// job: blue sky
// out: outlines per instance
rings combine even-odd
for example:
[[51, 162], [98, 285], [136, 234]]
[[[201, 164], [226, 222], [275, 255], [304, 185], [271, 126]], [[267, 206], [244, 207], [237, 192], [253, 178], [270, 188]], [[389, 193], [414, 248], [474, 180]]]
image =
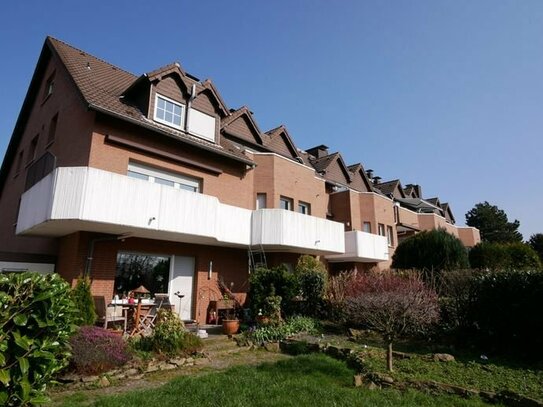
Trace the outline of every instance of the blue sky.
[[4, 153], [46, 35], [52, 35], [138, 75], [177, 60], [186, 70], [202, 79], [211, 77], [229, 107], [249, 106], [263, 131], [284, 123], [300, 149], [326, 143], [332, 152], [340, 151], [348, 164], [361, 162], [385, 180], [400, 178], [403, 184], [419, 183], [426, 198], [439, 196], [442, 202], [450, 202], [459, 224], [464, 222], [464, 214], [478, 202], [487, 200], [505, 210], [510, 219], [519, 219], [524, 238], [543, 231], [542, 203], [543, 136], [543, 2], [539, 0], [463, 0], [281, 1], [150, 1], [126, 0], [83, 2], [70, 0], [28, 1], [3, 3], [0, 30], [0, 75], [4, 80], [0, 102], [0, 158]]

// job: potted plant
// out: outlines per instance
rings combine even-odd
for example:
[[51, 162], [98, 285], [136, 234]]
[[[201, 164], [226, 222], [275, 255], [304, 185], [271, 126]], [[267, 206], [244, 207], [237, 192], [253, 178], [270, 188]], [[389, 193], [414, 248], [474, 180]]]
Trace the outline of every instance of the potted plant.
[[239, 330], [240, 326], [240, 321], [237, 316], [235, 310], [228, 310], [225, 316], [222, 320], [223, 333], [226, 335], [232, 335], [236, 334]]

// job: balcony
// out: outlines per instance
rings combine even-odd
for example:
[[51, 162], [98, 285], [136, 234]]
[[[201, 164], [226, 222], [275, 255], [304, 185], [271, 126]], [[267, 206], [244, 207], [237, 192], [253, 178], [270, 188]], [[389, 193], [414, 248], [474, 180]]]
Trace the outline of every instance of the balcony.
[[252, 244], [261, 246], [268, 251], [286, 251], [301, 252], [311, 254], [320, 254], [343, 253], [345, 245], [343, 224], [295, 212], [278, 209], [262, 209], [253, 212], [252, 231]]
[[349, 231], [345, 233], [345, 253], [343, 254], [326, 256], [326, 259], [330, 262], [366, 262], [371, 263], [389, 260], [388, 245], [386, 237], [359, 231]]
[[173, 188], [89, 167], [59, 167], [49, 174], [22, 195], [16, 234], [58, 237], [79, 231], [85, 231], [172, 241], [220, 246], [243, 247], [262, 245], [265, 249], [319, 254], [342, 253], [344, 249], [343, 224], [310, 216], [277, 209], [253, 211], [220, 203], [216, 197]]
[[250, 235], [251, 211], [227, 205], [221, 204], [217, 198], [135, 179], [126, 176], [88, 167], [62, 167], [56, 169], [22, 195], [16, 233], [25, 235], [62, 236], [79, 230], [204, 244], [247, 246], [251, 243]]

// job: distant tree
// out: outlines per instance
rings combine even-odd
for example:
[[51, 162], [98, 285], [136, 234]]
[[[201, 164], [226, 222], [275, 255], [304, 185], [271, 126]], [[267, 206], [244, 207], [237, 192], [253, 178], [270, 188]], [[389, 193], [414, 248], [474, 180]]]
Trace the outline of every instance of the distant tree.
[[393, 366], [392, 354], [394, 340], [403, 335], [423, 332], [426, 328], [439, 320], [439, 313], [438, 297], [435, 291], [427, 287], [419, 277], [415, 275], [402, 276], [388, 272], [360, 274], [350, 289], [350, 294], [345, 303], [348, 321], [365, 326], [379, 333], [387, 344], [387, 369], [392, 372]]
[[502, 210], [486, 201], [483, 203], [479, 203], [466, 214], [466, 225], [479, 229], [482, 241], [489, 242], [505, 243], [512, 242], [521, 242], [523, 239], [522, 235], [518, 230], [520, 224], [518, 220], [514, 220], [513, 222], [509, 222], [506, 213]]
[[529, 240], [528, 243], [538, 254], [539, 258], [543, 264], [543, 233], [538, 233], [532, 235]]
[[393, 256], [392, 267], [400, 269], [411, 269], [440, 271], [442, 270], [461, 269], [469, 267], [466, 249], [460, 240], [448, 232], [444, 229], [436, 229], [428, 231], [423, 231], [401, 242], [396, 249]]
[[469, 260], [472, 268], [477, 269], [481, 269], [497, 271], [504, 270], [529, 270], [536, 271], [541, 269], [541, 264], [537, 252], [529, 245], [521, 242], [503, 243], [499, 243], [481, 242], [471, 249], [469, 255]]

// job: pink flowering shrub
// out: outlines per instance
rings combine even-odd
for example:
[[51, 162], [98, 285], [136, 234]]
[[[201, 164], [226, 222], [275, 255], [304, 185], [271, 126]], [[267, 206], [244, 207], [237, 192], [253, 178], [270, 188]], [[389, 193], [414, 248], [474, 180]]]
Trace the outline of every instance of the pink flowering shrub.
[[92, 326], [83, 326], [70, 340], [72, 348], [72, 365], [78, 373], [89, 374], [98, 374], [123, 365], [131, 358], [127, 345], [123, 338], [103, 328]]

